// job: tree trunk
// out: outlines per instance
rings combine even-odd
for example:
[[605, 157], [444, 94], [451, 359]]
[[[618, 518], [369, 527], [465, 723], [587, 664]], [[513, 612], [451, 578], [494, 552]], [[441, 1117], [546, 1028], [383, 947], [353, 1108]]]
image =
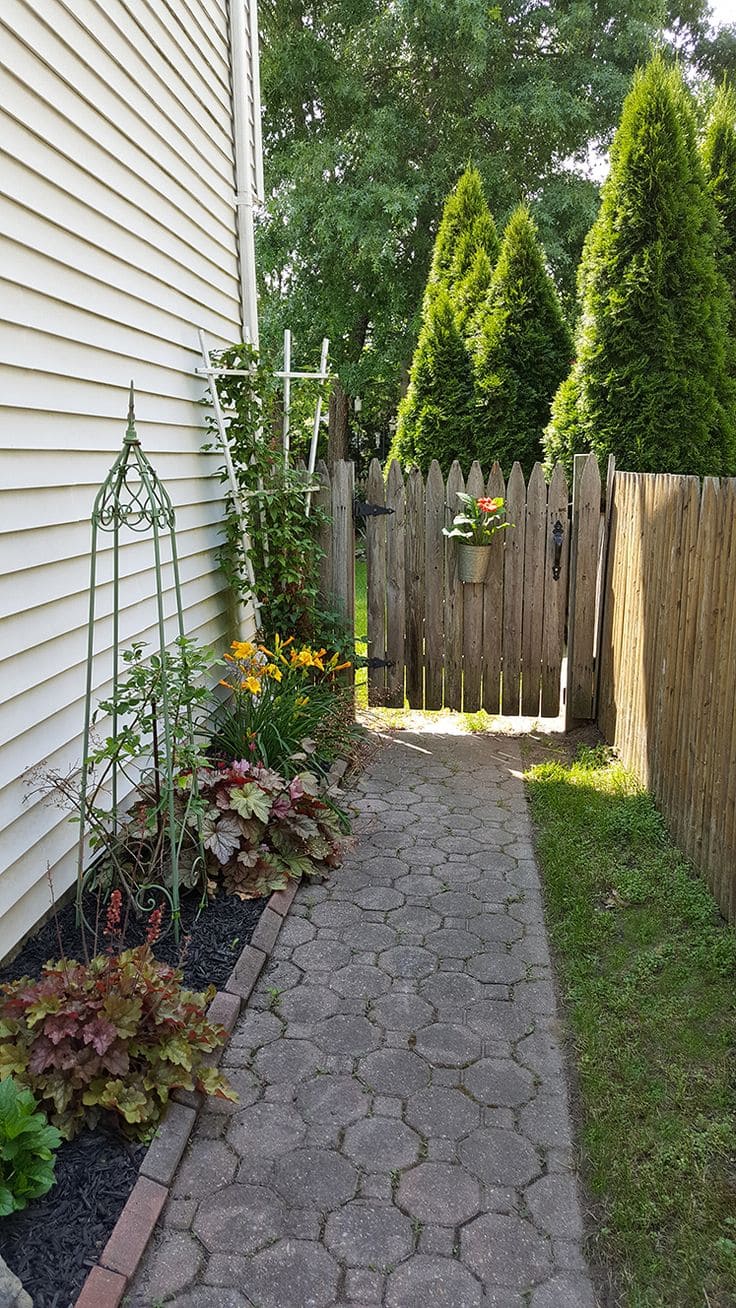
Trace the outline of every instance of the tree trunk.
[[332, 466], [336, 461], [347, 459], [348, 455], [349, 400], [341, 384], [340, 380], [336, 378], [333, 383], [329, 404], [329, 414], [327, 460], [328, 466]]

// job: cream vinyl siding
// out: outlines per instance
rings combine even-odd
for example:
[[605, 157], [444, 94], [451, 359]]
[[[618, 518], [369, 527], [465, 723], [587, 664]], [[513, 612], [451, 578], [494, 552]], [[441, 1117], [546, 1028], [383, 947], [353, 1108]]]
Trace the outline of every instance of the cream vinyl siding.
[[[0, 7], [0, 697], [0, 958], [7, 954], [49, 908], [48, 865], [58, 895], [72, 882], [75, 870], [75, 829], [61, 812], [31, 792], [27, 776], [43, 764], [66, 770], [81, 761], [91, 507], [124, 435], [129, 379], [135, 379], [137, 432], [175, 503], [186, 633], [218, 648], [232, 632], [233, 613], [216, 560], [223, 501], [214, 458], [203, 455], [197, 327], [203, 327], [212, 346], [241, 338], [241, 324], [227, 5], [217, 0], [5, 0]], [[120, 640], [155, 639], [154, 572], [150, 540], [128, 535], [122, 558]], [[111, 554], [106, 546], [102, 553], [94, 677], [101, 692], [110, 676]], [[173, 635], [171, 568], [166, 566], [167, 610]]]

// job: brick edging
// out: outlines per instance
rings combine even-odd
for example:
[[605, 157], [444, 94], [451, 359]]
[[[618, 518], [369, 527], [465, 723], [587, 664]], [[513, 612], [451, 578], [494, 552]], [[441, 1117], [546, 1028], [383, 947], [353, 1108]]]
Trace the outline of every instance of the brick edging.
[[[75, 1308], [118, 1308], [139, 1266], [169, 1194], [170, 1187], [205, 1097], [199, 1092], [177, 1091], [173, 1095], [140, 1167], [138, 1178], [101, 1254], [97, 1265], [92, 1268], [75, 1303]], [[271, 894], [249, 942], [238, 956], [224, 990], [217, 992], [208, 1009], [208, 1019], [224, 1027], [229, 1037], [265, 963], [274, 946], [284, 919], [296, 895], [300, 882], [294, 881], [285, 889]], [[224, 1045], [210, 1057], [218, 1063], [224, 1051]]]

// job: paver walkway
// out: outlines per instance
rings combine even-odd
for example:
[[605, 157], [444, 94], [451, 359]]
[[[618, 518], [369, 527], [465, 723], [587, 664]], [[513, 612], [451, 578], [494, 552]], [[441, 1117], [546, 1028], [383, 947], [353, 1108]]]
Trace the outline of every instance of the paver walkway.
[[517, 746], [512, 738], [401, 732], [384, 745], [358, 784], [357, 844], [328, 885], [301, 888], [250, 1005], [235, 1030], [225, 1061], [241, 1095], [238, 1107], [217, 1104], [203, 1114], [174, 1184], [174, 1191], [129, 1303], [187, 1308], [313, 1308], [594, 1308], [595, 1298], [581, 1252], [581, 1226], [551, 970]]

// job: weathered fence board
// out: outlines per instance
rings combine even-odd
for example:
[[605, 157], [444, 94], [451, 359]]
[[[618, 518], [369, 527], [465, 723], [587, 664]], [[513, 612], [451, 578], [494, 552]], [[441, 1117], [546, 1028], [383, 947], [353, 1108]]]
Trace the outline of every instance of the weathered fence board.
[[430, 465], [425, 492], [425, 707], [434, 710], [441, 709], [443, 704], [444, 627], [444, 588], [445, 538], [442, 533], [445, 520], [445, 505], [444, 484], [439, 464], [435, 460]]
[[520, 697], [522, 645], [524, 553], [526, 518], [526, 492], [522, 470], [518, 462], [513, 465], [508, 481], [506, 501], [507, 519], [513, 526], [505, 532], [504, 573], [503, 654], [502, 710], [504, 714], [519, 715]]
[[330, 477], [326, 463], [321, 459], [316, 466], [316, 472], [320, 487], [314, 494], [312, 505], [323, 514], [318, 537], [318, 546], [320, 550], [319, 573], [319, 593], [324, 602], [330, 606], [333, 602], [332, 585], [333, 581], [332, 564], [333, 538], [331, 519], [332, 498]]
[[527, 490], [524, 556], [524, 595], [522, 633], [522, 685], [521, 708], [524, 715], [538, 716], [540, 702], [547, 522], [547, 488], [541, 464], [535, 462]]
[[387, 531], [386, 644], [388, 664], [386, 676], [386, 705], [393, 707], [404, 707], [405, 632], [406, 624], [405, 557], [404, 531], [405, 527], [405, 494], [404, 481], [398, 461], [392, 461], [386, 485], [386, 507], [394, 510]]
[[[568, 581], [568, 564], [570, 545], [570, 535], [568, 525], [568, 490], [563, 468], [558, 465], [554, 470], [548, 490], [546, 544], [542, 661], [541, 714], [545, 717], [556, 717], [560, 711], [561, 673], [567, 611]], [[558, 548], [555, 543], [556, 530], [563, 537]]]
[[425, 544], [424, 488], [421, 474], [417, 468], [409, 473], [406, 486], [405, 574], [406, 596], [406, 697], [411, 708], [422, 708], [424, 703], [424, 670]]
[[598, 725], [624, 761], [651, 790], [677, 842], [701, 871], [726, 917], [736, 919], [736, 808], [733, 779], [736, 774], [736, 557], [736, 481], [705, 478], [702, 486], [691, 476], [614, 473], [608, 530], [607, 560], [600, 644]]
[[[489, 565], [484, 586], [483, 629], [483, 709], [490, 714], [498, 714], [500, 710], [504, 589], [504, 538], [506, 530], [494, 534]], [[505, 498], [505, 482], [500, 466], [496, 461], [491, 469], [486, 489], [487, 496]]]
[[[464, 589], [458, 578], [458, 541], [447, 537], [446, 542], [445, 634], [444, 664], [445, 670], [445, 706], [457, 710], [462, 710], [463, 619]], [[446, 490], [446, 518], [449, 526], [460, 507], [456, 494], [464, 491], [464, 477], [456, 460], [452, 465], [448, 476]]]
[[[385, 704], [386, 684], [386, 617], [385, 613], [386, 597], [386, 516], [382, 514], [368, 515], [366, 522], [367, 627], [367, 651], [369, 659], [383, 661], [384, 666], [369, 666], [367, 676], [369, 705], [381, 705]], [[381, 508], [385, 506], [385, 489], [382, 469], [378, 459], [373, 459], [370, 465], [366, 488], [367, 502]]]
[[[481, 690], [483, 627], [484, 584], [463, 584], [463, 707], [465, 712], [477, 712], [481, 706]], [[482, 497], [485, 492], [485, 478], [478, 462], [473, 462], [469, 473], [466, 488], [467, 493], [476, 497]]]
[[596, 456], [591, 454], [575, 456], [574, 465], [568, 654], [567, 719], [591, 719], [593, 710], [594, 678], [593, 657], [596, 619], [596, 604], [600, 527], [601, 479]]

